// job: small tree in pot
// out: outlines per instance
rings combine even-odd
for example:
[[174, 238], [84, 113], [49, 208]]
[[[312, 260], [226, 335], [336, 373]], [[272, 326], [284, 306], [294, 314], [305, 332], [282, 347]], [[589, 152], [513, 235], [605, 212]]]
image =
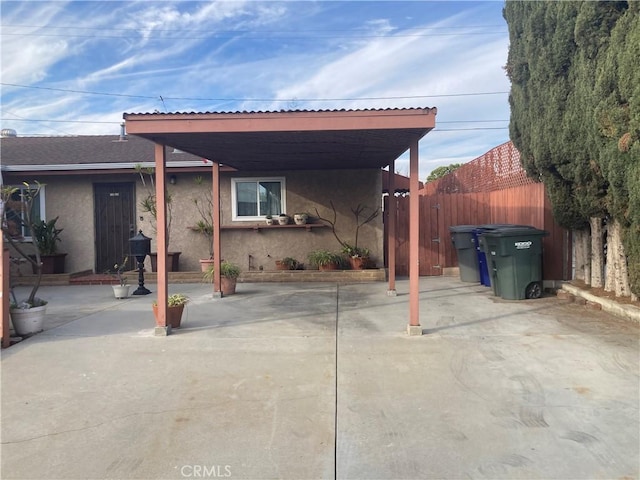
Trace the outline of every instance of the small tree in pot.
[[208, 188], [202, 186], [204, 182], [203, 177], [197, 176], [194, 181], [201, 196], [192, 198], [192, 200], [200, 217], [194, 226], [188, 228], [206, 237], [209, 255], [207, 259], [199, 259], [204, 273], [207, 269], [211, 265], [213, 257], [213, 237], [214, 233], [213, 222], [213, 206], [212, 191]]
[[[36, 297], [42, 278], [42, 269], [41, 254], [36, 237], [33, 233], [35, 224], [39, 219], [34, 218], [34, 204], [39, 195], [43, 185], [36, 181], [34, 185], [24, 182], [24, 188], [3, 185], [0, 189], [0, 217], [3, 236], [20, 256], [32, 265], [36, 276], [29, 296], [25, 299], [18, 301], [12, 291], [11, 314], [15, 330], [20, 335], [28, 335], [41, 331], [44, 323], [47, 301]], [[23, 232], [30, 235], [30, 240], [23, 236]]]

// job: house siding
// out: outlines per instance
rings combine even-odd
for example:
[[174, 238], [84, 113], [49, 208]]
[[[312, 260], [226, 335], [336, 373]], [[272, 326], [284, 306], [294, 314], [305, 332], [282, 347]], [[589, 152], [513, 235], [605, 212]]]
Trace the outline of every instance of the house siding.
[[[275, 172], [229, 172], [221, 175], [220, 185], [221, 205], [221, 225], [224, 229], [221, 233], [223, 259], [238, 264], [243, 271], [275, 269], [275, 260], [285, 257], [292, 257], [306, 264], [308, 253], [316, 249], [340, 250], [340, 246], [329, 228], [299, 229], [279, 229], [275, 226], [269, 228], [261, 221], [233, 221], [231, 213], [231, 178], [273, 177]], [[297, 212], [307, 212], [316, 217], [316, 208], [322, 217], [333, 218], [330, 201], [334, 203], [337, 215], [336, 232], [344, 241], [353, 242], [355, 231], [355, 218], [350, 209], [361, 204], [375, 210], [380, 204], [381, 170], [311, 171], [288, 171], [276, 173], [286, 179], [286, 213], [292, 216]], [[202, 198], [202, 191], [210, 186], [210, 175], [205, 175], [203, 185], [196, 185], [194, 180], [197, 175], [179, 174], [176, 185], [171, 185], [170, 191], [177, 199], [172, 207], [172, 226], [169, 251], [181, 251], [180, 270], [190, 271], [199, 269], [199, 258], [208, 258], [208, 246], [204, 236], [190, 230], [189, 226], [193, 225], [200, 219], [191, 198]], [[382, 217], [380, 214], [373, 222], [360, 228], [358, 245], [370, 248], [373, 259], [381, 266], [383, 254], [383, 240]], [[230, 229], [224, 227], [253, 226], [265, 227], [257, 231], [252, 229]]]
[[[5, 174], [6, 184], [39, 181], [46, 183], [46, 220], [59, 216], [58, 226], [63, 229], [59, 252], [67, 253], [65, 270], [68, 274], [95, 269], [95, 224], [93, 183], [136, 182], [136, 219], [135, 232], [139, 229], [152, 238], [152, 251], [156, 250], [155, 233], [150, 216], [140, 208], [140, 202], [147, 192], [136, 172], [118, 174], [55, 175], [21, 176], [17, 179]], [[306, 212], [316, 216], [316, 207], [322, 217], [333, 218], [330, 201], [336, 206], [336, 231], [345, 242], [354, 242], [355, 218], [350, 209], [362, 204], [371, 209], [379, 208], [382, 188], [381, 169], [324, 171], [318, 170], [278, 172], [274, 175], [286, 177], [287, 213]], [[303, 228], [279, 229], [276, 225], [270, 229], [222, 230], [222, 255], [224, 259], [238, 264], [243, 271], [256, 270], [275, 270], [275, 259], [292, 257], [306, 264], [308, 252], [319, 248], [340, 252], [340, 246], [329, 228], [315, 228], [309, 231]], [[189, 230], [200, 218], [192, 198], [202, 198], [202, 192], [211, 187], [211, 173], [177, 173], [176, 185], [168, 185], [168, 190], [174, 199], [172, 207], [172, 221], [169, 250], [182, 252], [180, 258], [180, 271], [196, 271], [200, 269], [199, 259], [208, 257], [207, 237]], [[221, 177], [221, 226], [226, 227], [241, 225], [265, 225], [258, 221], [234, 222], [231, 217], [231, 178], [248, 177], [273, 177], [274, 172], [253, 172], [224, 172]], [[383, 266], [383, 239], [382, 215], [360, 228], [359, 245], [370, 249], [373, 260], [379, 266]], [[204, 180], [200, 186], [195, 181], [196, 176], [202, 176]], [[145, 268], [150, 271], [150, 261], [147, 257]]]

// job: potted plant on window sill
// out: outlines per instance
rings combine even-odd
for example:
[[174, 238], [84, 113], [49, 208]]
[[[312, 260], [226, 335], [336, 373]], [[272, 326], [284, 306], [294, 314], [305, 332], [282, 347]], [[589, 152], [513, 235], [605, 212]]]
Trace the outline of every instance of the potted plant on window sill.
[[[35, 279], [29, 295], [26, 299], [18, 301], [11, 288], [10, 312], [13, 325], [17, 334], [23, 336], [31, 335], [42, 331], [46, 314], [46, 307], [48, 302], [36, 296], [39, 289], [42, 277], [42, 265], [39, 247], [35, 235], [30, 236], [30, 241], [25, 239], [20, 232], [26, 229], [33, 231], [36, 222], [32, 217], [33, 205], [40, 193], [42, 185], [36, 181], [34, 186], [24, 182], [25, 188], [18, 201], [15, 197], [16, 193], [20, 191], [17, 187], [3, 186], [0, 190], [0, 218], [5, 219], [0, 225], [4, 237], [18, 254], [22, 258], [31, 264], [35, 272]], [[23, 213], [9, 216], [10, 211]]]
[[[184, 308], [189, 299], [188, 297], [181, 293], [177, 293], [168, 296], [167, 303], [168, 307], [167, 316], [167, 324], [174, 328], [180, 328]], [[157, 301], [152, 302], [152, 308], [157, 326], [162, 326], [159, 322]]]
[[287, 214], [283, 213], [281, 213], [278, 217], [278, 221], [279, 225], [285, 225], [289, 224], [290, 220], [290, 218]]
[[[228, 261], [222, 261], [220, 266], [221, 274], [221, 291], [223, 295], [231, 295], [236, 293], [237, 280], [240, 274], [240, 267]], [[207, 271], [203, 274], [203, 278], [208, 282], [212, 283], [214, 279], [214, 274], [215, 270], [212, 264]]]
[[304, 225], [308, 222], [309, 216], [309, 214], [305, 212], [301, 212], [303, 213], [298, 213], [294, 214], [294, 223], [297, 225]]

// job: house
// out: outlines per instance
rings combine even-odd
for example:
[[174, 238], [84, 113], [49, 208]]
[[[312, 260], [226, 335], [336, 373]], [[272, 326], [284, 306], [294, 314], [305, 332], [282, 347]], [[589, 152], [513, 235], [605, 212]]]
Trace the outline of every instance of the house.
[[[220, 237], [225, 248], [221, 257], [239, 265], [244, 272], [275, 270], [275, 261], [288, 256], [306, 264], [309, 252], [319, 249], [340, 252], [341, 246], [335, 236], [350, 244], [355, 243], [357, 223], [381, 208], [380, 192], [388, 189], [388, 174], [380, 169], [388, 164], [388, 149], [394, 149], [391, 156], [401, 154], [407, 147], [405, 135], [391, 141], [386, 140], [391, 133], [385, 131], [373, 142], [370, 132], [359, 129], [349, 136], [343, 132], [331, 130], [314, 144], [296, 139], [302, 136], [298, 130], [284, 133], [266, 147], [244, 137], [238, 146], [243, 148], [238, 158], [226, 158], [220, 168]], [[155, 167], [154, 139], [124, 134], [124, 128], [120, 135], [43, 137], [6, 136], [1, 139], [3, 184], [21, 186], [23, 181], [44, 183], [39, 211], [43, 219], [59, 217], [57, 226], [64, 229], [59, 250], [67, 253], [65, 272], [104, 272], [123, 259], [129, 251], [129, 239], [140, 230], [152, 238], [152, 251], [156, 250], [157, 233], [153, 216], [141, 206], [152, 185], [152, 177], [136, 171], [136, 166]], [[188, 153], [191, 145], [175, 148], [166, 144], [165, 149], [170, 204], [169, 252], [179, 252], [179, 270], [200, 271], [199, 259], [210, 258], [211, 238], [198, 233], [193, 228], [202, 218], [197, 207], [210, 209], [212, 164], [206, 157], [220, 155], [217, 149]], [[358, 229], [358, 246], [369, 248], [374, 265], [384, 267], [382, 214]], [[267, 227], [264, 216], [306, 212], [317, 219], [307, 226]], [[395, 175], [397, 188], [408, 191], [408, 178]], [[317, 216], [335, 220], [335, 232]], [[229, 139], [223, 139], [217, 148], [229, 149]], [[288, 112], [288, 115], [309, 116], [310, 112]], [[241, 113], [225, 114], [236, 122]], [[362, 208], [361, 216], [357, 219], [353, 210]], [[335, 116], [346, 112], [322, 112]], [[146, 269], [151, 270], [151, 262], [147, 259]], [[380, 112], [406, 112], [392, 109]]]

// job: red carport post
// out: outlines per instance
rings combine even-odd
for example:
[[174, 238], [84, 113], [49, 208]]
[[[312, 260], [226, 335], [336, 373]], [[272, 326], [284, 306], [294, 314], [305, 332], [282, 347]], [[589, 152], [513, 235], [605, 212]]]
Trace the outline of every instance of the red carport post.
[[167, 304], [168, 294], [167, 255], [168, 248], [167, 243], [167, 216], [166, 173], [166, 159], [165, 146], [161, 144], [156, 143], [155, 148], [156, 214], [157, 237], [156, 241], [158, 253], [157, 258], [157, 283], [158, 321], [156, 325], [155, 332], [155, 336], [165, 336], [171, 333], [171, 325], [167, 325], [168, 302]]
[[214, 261], [213, 265], [214, 271], [214, 290], [213, 295], [219, 297], [221, 296], [221, 270], [220, 266], [221, 262], [221, 241], [220, 234], [221, 230], [220, 225], [220, 174], [219, 163], [214, 161], [212, 168], [212, 189], [213, 231], [213, 247]]
[[396, 230], [397, 204], [395, 194], [395, 159], [389, 164], [388, 185], [387, 218], [388, 226], [387, 251], [387, 257], [389, 281], [387, 296], [397, 296], [395, 284], [396, 270]]
[[409, 321], [407, 331], [409, 335], [422, 335], [422, 330], [419, 320], [419, 222], [420, 218], [419, 211], [419, 172], [418, 149], [418, 140], [414, 140], [410, 146], [410, 223], [409, 228], [410, 266], [409, 270], [410, 278], [410, 293], [409, 300], [410, 304]]

